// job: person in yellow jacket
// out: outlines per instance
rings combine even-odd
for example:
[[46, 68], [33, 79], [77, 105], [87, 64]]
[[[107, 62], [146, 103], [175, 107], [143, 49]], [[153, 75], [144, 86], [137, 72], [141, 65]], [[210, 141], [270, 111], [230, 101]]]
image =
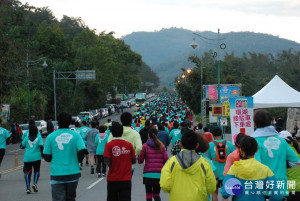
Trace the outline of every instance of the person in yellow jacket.
[[237, 161], [231, 166], [228, 172], [223, 181], [223, 185], [221, 191], [222, 196], [226, 199], [231, 196], [234, 196], [234, 201], [265, 201], [267, 197], [271, 201], [282, 201], [283, 199], [282, 195], [286, 191], [281, 187], [281, 182], [278, 183], [271, 169], [267, 166], [261, 163], [254, 158], [254, 156], [258, 149], [258, 143], [254, 138], [249, 136], [245, 136], [240, 143], [240, 150], [241, 160]]
[[216, 189], [216, 179], [209, 161], [198, 154], [194, 150], [199, 146], [197, 134], [191, 130], [189, 130], [183, 134], [181, 141], [182, 151], [168, 160], [164, 166], [161, 172], [160, 185], [163, 191], [170, 194], [169, 200], [172, 201], [208, 201], [208, 195], [213, 193]]

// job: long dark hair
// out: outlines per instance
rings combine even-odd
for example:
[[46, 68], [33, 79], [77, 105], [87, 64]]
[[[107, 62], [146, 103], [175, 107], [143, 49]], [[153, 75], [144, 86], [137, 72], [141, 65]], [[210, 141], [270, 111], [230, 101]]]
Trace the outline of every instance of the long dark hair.
[[155, 146], [155, 150], [161, 150], [162, 146], [162, 144], [158, 138], [157, 135], [158, 132], [157, 131], [155, 128], [151, 128], [150, 130], [149, 128], [148, 134], [149, 138], [153, 139]]
[[289, 136], [288, 137], [287, 136], [288, 140], [285, 140], [290, 144], [292, 144], [295, 149], [299, 155], [300, 153], [300, 147], [296, 139], [293, 138]]

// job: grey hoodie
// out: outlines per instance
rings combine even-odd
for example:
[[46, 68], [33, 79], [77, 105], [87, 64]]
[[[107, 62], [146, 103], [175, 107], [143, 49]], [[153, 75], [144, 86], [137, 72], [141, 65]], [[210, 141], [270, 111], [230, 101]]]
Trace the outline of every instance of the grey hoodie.
[[95, 139], [96, 135], [100, 132], [95, 128], [93, 128], [89, 130], [86, 134], [84, 138], [85, 141], [86, 139], [87, 145], [87, 150], [90, 152], [96, 152], [97, 146], [97, 142], [96, 144]]
[[189, 150], [185, 150], [183, 151], [182, 151], [176, 155], [176, 159], [177, 159], [179, 163], [182, 168], [182, 169], [186, 169], [192, 166], [192, 165], [202, 156], [198, 154], [194, 151]]

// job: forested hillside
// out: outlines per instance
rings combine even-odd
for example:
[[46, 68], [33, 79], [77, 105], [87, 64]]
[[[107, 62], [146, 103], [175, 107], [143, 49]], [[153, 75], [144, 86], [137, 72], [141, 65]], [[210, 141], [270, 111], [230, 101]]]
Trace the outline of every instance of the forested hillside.
[[[173, 80], [175, 76], [179, 73], [182, 67], [193, 67], [193, 64], [186, 59], [192, 55], [202, 56], [210, 50], [217, 51], [217, 46], [214, 41], [203, 40], [199, 40], [199, 37], [196, 37], [196, 41], [199, 45], [199, 49], [193, 50], [190, 45], [193, 41], [193, 32], [189, 30], [174, 28], [169, 29], [165, 29], [155, 32], [136, 32], [126, 36], [123, 38], [126, 44], [127, 44], [136, 52], [142, 55], [145, 62], [156, 72], [157, 72], [162, 82], [169, 82]], [[221, 38], [226, 38], [220, 42], [226, 43], [226, 49], [219, 52], [222, 59], [226, 56], [224, 55], [233, 53], [237, 57], [250, 56], [249, 53], [270, 54], [275, 57], [284, 50], [300, 51], [300, 44], [292, 41], [280, 38], [279, 37], [266, 34], [249, 32], [231, 32], [229, 33], [221, 34]], [[208, 38], [217, 38], [217, 33], [203, 31], [205, 32], [196, 32]]]
[[[132, 51], [129, 46], [125, 44], [123, 40], [116, 39], [113, 33], [102, 33], [98, 34], [95, 30], [91, 29], [79, 18], [64, 16], [60, 21], [56, 19], [51, 10], [47, 8], [36, 8], [27, 4], [23, 6], [18, 0], [1, 0], [0, 5], [0, 93], [0, 103], [7, 103], [11, 105], [11, 117], [21, 122], [27, 119], [27, 86], [30, 87], [31, 114], [37, 119], [43, 119], [49, 117], [53, 117], [53, 85], [52, 70], [61, 71], [96, 70], [96, 81], [83, 81], [77, 82], [73, 80], [69, 81], [65, 80], [57, 80], [57, 100], [58, 112], [63, 110], [72, 114], [75, 114], [80, 111], [99, 108], [105, 103], [108, 91], [113, 95], [119, 92], [137, 92], [143, 90], [141, 82], [151, 82], [158, 86], [159, 80], [155, 73], [143, 61], [141, 55]], [[42, 63], [39, 59], [45, 56], [48, 67], [43, 69]], [[29, 75], [27, 78], [26, 63], [29, 64]]]

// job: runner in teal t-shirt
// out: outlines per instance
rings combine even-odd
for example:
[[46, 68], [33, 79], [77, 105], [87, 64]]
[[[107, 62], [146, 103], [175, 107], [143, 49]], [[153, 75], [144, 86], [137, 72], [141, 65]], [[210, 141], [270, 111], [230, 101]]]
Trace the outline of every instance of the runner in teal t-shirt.
[[52, 190], [52, 200], [76, 200], [76, 191], [80, 175], [80, 169], [78, 163], [84, 156], [85, 151], [86, 153], [86, 148], [83, 141], [81, 136], [76, 132], [69, 129], [70, 122], [72, 121], [72, 116], [64, 112], [63, 112], [57, 117], [59, 129], [47, 136], [45, 144], [44, 153], [43, 151], [44, 157], [47, 162], [51, 162], [50, 171], [51, 180], [50, 182]]
[[[10, 137], [11, 136], [9, 132], [9, 131], [4, 128], [0, 127], [0, 149], [6, 149], [6, 139]], [[1, 123], [0, 125], [1, 127]]]
[[27, 136], [22, 142], [22, 147], [26, 148], [25, 149], [24, 158], [24, 162], [30, 162], [38, 160], [41, 160], [41, 151], [40, 146], [43, 146], [43, 140], [42, 138], [38, 136], [32, 141], [31, 141], [29, 136]]
[[175, 142], [181, 139], [182, 136], [181, 131], [179, 128], [179, 124], [178, 122], [174, 122], [173, 127], [174, 127], [173, 131], [172, 129], [170, 133], [170, 137], [172, 144], [173, 147], [175, 143]]
[[[222, 163], [217, 161], [217, 151], [216, 153], [217, 148], [213, 141], [209, 143], [209, 148], [207, 152], [207, 157], [212, 160], [216, 168], [217, 180], [218, 180], [217, 184], [217, 188], [215, 192], [213, 194], [213, 199], [217, 198], [219, 189], [220, 188], [222, 187], [222, 183], [224, 178], [223, 174], [226, 161]], [[223, 133], [220, 127], [216, 127], [212, 129], [212, 133], [214, 137], [214, 141], [219, 142], [223, 142], [224, 140], [222, 139]], [[234, 146], [233, 145], [230, 141], [226, 141], [226, 158], [227, 158], [229, 154], [235, 150]]]
[[[81, 131], [81, 135], [84, 142], [85, 146], [87, 146], [87, 144], [86, 140], [84, 140], [86, 133], [92, 128], [87, 127], [87, 123], [84, 121], [83, 120], [82, 125], [80, 128], [77, 129]], [[88, 161], [89, 155], [89, 154], [87, 154], [85, 155], [86, 161], [86, 165], [90, 164], [89, 163]], [[81, 165], [82, 167], [82, 163], [81, 161]]]
[[20, 148], [25, 150], [24, 159], [25, 179], [26, 185], [27, 191], [26, 189], [27, 194], [31, 194], [30, 184], [32, 172], [32, 169], [34, 169], [34, 183], [32, 187], [34, 191], [34, 192], [38, 192], [37, 183], [40, 175], [41, 155], [43, 148], [43, 141], [41, 137], [37, 136], [38, 132], [37, 126], [33, 125], [29, 125], [29, 129], [28, 131], [29, 135], [25, 137], [21, 144]]
[[76, 132], [69, 129], [59, 129], [50, 135], [46, 139], [45, 145], [44, 154], [52, 155], [51, 168], [50, 176], [61, 176], [66, 175], [79, 174], [80, 170], [78, 164], [77, 151], [81, 150], [86, 148], [80, 135]]
[[[0, 166], [1, 168], [1, 164], [5, 154], [6, 144], [6, 139], [10, 137], [10, 135], [9, 131], [4, 128], [1, 127], [2, 121], [0, 117]], [[0, 176], [1, 178], [1, 174], [0, 172]]]
[[106, 174], [106, 164], [104, 163], [104, 159], [103, 157], [105, 145], [107, 144], [109, 136], [109, 134], [105, 133], [106, 129], [106, 126], [104, 125], [100, 125], [99, 128], [99, 134], [97, 134], [95, 138], [95, 142], [97, 143], [96, 158], [97, 156], [97, 166], [96, 171], [98, 175], [98, 177], [105, 176]]
[[[22, 140], [22, 142], [25, 138], [26, 136], [27, 138], [28, 134], [29, 130], [28, 130], [24, 132], [21, 138]], [[38, 132], [37, 136], [42, 138], [42, 136], [40, 132], [38, 130]]]

